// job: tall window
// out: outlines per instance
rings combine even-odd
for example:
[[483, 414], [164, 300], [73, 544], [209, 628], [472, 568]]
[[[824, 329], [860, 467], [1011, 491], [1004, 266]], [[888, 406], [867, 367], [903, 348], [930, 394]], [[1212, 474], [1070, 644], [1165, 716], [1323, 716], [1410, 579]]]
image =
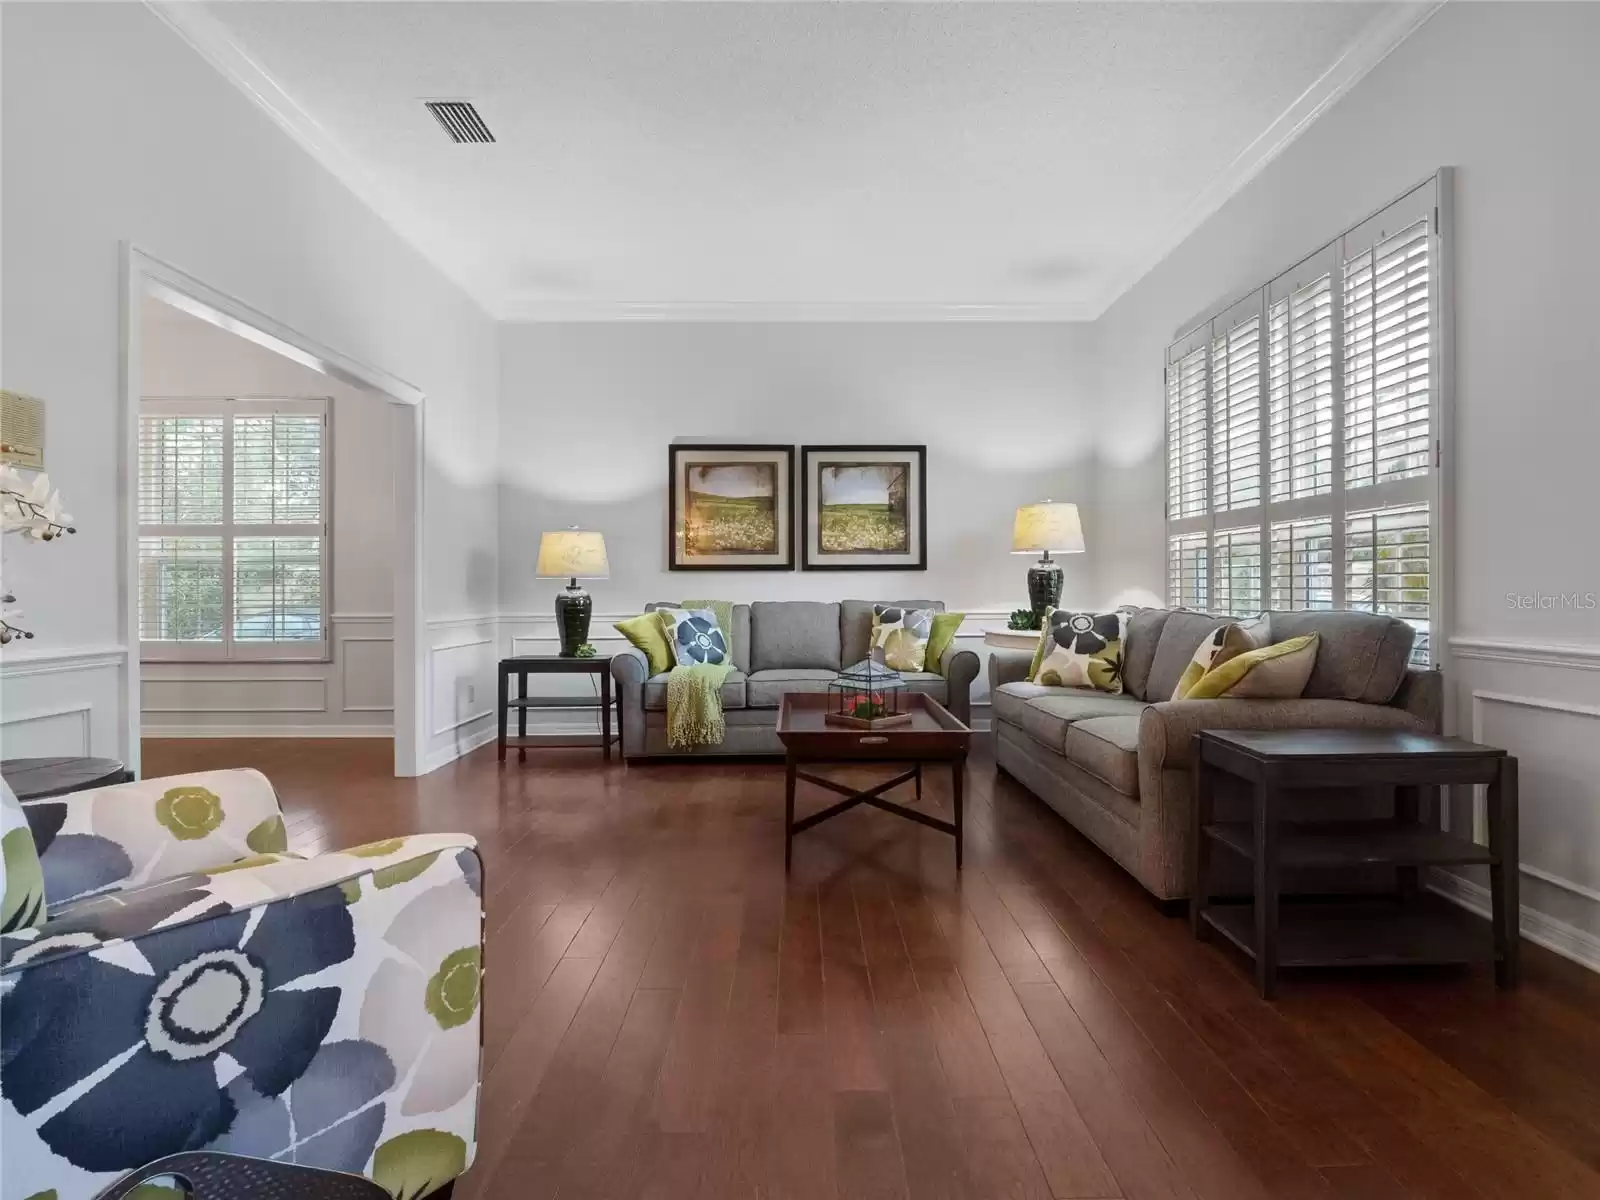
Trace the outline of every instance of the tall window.
[[1252, 615], [1263, 609], [1356, 609], [1398, 616], [1417, 628], [1414, 660], [1432, 662], [1432, 634], [1439, 608], [1441, 275], [1440, 179], [1431, 179], [1230, 308], [1213, 316], [1169, 348], [1166, 368], [1169, 592], [1172, 604], [1234, 615]]
[[328, 557], [327, 405], [325, 401], [232, 399], [215, 401], [145, 401], [141, 407], [139, 438], [139, 615], [141, 654], [145, 659], [322, 659], [327, 657]]

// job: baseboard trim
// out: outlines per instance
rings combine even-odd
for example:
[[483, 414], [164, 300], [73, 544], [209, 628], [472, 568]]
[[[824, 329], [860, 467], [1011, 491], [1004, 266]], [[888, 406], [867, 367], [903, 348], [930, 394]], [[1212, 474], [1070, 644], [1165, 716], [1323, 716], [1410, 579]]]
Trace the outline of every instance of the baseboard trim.
[[[1600, 938], [1576, 927], [1523, 905], [1519, 923], [1522, 936], [1529, 941], [1600, 974]], [[1430, 890], [1471, 912], [1486, 918], [1490, 916], [1490, 893], [1486, 887], [1449, 872], [1433, 871], [1428, 885]]]
[[423, 763], [422, 774], [426, 775], [446, 765], [497, 739], [497, 729], [492, 726], [486, 729], [474, 732], [465, 737], [454, 741], [449, 745], [436, 750], [427, 756]]
[[151, 726], [147, 724], [141, 728], [141, 740], [216, 738], [296, 738], [300, 739], [351, 738], [393, 738], [393, 725], [371, 726], [287, 725], [265, 726], [204, 725], [200, 726]]

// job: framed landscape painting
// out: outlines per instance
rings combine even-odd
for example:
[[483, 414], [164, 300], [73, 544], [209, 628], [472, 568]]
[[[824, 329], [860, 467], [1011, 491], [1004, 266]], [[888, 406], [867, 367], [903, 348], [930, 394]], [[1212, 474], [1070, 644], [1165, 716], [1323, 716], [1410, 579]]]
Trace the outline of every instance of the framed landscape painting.
[[926, 513], [925, 446], [807, 446], [802, 448], [802, 567], [809, 570], [926, 570]]
[[792, 569], [794, 565], [793, 527], [794, 447], [779, 445], [711, 445], [675, 444], [669, 447], [669, 568], [673, 570]]

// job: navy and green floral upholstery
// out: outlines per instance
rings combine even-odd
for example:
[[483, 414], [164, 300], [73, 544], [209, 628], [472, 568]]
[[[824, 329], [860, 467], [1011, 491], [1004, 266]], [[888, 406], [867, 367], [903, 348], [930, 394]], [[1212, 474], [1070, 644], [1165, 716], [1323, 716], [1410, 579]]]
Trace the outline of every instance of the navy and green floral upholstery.
[[436, 1191], [465, 1170], [474, 1155], [480, 1063], [481, 869], [474, 842], [463, 835], [425, 833], [306, 859], [287, 853], [282, 818], [269, 783], [254, 771], [229, 771], [128, 784], [21, 805], [40, 851], [48, 916], [42, 926], [0, 934], [0, 1200], [89, 1200], [128, 1171], [180, 1150], [212, 1149], [361, 1173], [406, 1200]]

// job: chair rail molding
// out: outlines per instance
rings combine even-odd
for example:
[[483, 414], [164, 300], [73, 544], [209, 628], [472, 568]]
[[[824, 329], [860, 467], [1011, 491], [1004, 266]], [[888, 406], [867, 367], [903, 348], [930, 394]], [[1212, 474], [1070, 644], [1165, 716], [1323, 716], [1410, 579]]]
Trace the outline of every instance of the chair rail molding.
[[1455, 636], [1448, 639], [1449, 648], [1454, 658], [1591, 671], [1600, 670], [1600, 642], [1565, 643], [1533, 639], [1501, 637]]

